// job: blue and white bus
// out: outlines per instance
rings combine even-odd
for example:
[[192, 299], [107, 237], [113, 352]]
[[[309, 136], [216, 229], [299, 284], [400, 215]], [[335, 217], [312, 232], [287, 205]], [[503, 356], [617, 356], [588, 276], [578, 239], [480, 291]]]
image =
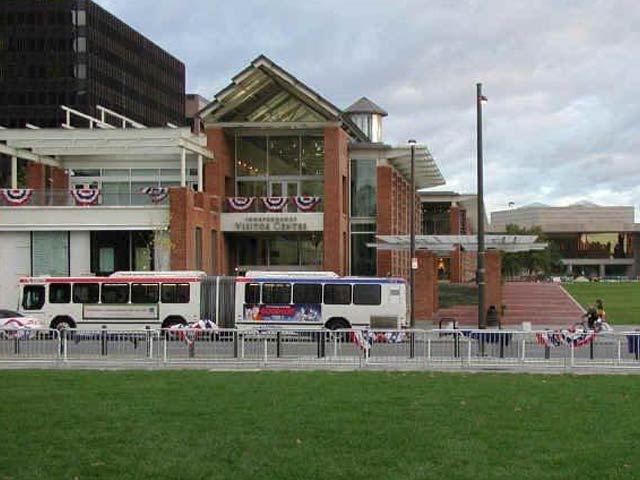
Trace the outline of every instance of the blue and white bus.
[[248, 272], [245, 276], [236, 278], [235, 305], [235, 325], [239, 327], [244, 326], [286, 326], [343, 329], [355, 327], [367, 327], [383, 329], [399, 329], [408, 327], [407, 284], [403, 278], [340, 277], [332, 272]]

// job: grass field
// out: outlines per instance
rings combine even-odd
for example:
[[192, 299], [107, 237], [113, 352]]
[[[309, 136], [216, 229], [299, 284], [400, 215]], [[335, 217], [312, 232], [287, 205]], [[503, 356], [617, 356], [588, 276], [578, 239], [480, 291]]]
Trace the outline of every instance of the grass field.
[[637, 441], [640, 435], [640, 383], [636, 376], [560, 376], [488, 374], [272, 372], [252, 373], [215, 373], [200, 371], [141, 372], [57, 371], [1, 371], [2, 411], [0, 418], [0, 479], [399, 479], [442, 479], [635, 478], [640, 468]]
[[607, 313], [609, 323], [614, 324], [640, 324], [640, 283], [635, 282], [617, 283], [605, 283], [593, 282], [591, 283], [574, 283], [564, 285], [568, 292], [582, 305], [586, 308], [594, 303], [596, 299], [602, 299]]

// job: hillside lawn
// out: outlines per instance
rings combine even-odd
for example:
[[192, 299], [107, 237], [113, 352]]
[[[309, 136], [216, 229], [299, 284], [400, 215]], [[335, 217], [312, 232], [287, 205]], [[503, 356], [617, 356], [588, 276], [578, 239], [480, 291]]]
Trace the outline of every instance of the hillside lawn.
[[0, 479], [351, 479], [498, 479], [635, 478], [640, 468], [637, 441], [640, 435], [640, 383], [635, 376], [590, 376], [503, 374], [461, 374], [362, 372], [352, 373], [288, 372], [216, 373], [203, 371], [0, 371], [3, 399], [0, 420]]
[[572, 283], [563, 285], [568, 292], [585, 308], [594, 304], [596, 299], [602, 299], [609, 323], [613, 325], [619, 325], [640, 324], [640, 283], [636, 282], [622, 282], [618, 283], [598, 282], [591, 282], [589, 283]]

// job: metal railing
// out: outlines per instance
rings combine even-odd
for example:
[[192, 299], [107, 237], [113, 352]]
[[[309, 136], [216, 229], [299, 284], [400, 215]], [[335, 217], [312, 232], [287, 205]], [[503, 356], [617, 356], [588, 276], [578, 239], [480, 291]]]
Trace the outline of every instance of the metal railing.
[[559, 369], [572, 371], [582, 369], [640, 369], [640, 332], [625, 332], [585, 334], [581, 337], [561, 337], [568, 340], [564, 343], [550, 331], [482, 330], [460, 329], [412, 330], [303, 330], [281, 329], [248, 330], [236, 329], [180, 329], [112, 330], [103, 328], [94, 330], [0, 330], [0, 365], [19, 364], [38, 362], [54, 365], [108, 364], [114, 366], [133, 363], [157, 366], [199, 364], [215, 368], [364, 368], [368, 367], [426, 369], [458, 368]]

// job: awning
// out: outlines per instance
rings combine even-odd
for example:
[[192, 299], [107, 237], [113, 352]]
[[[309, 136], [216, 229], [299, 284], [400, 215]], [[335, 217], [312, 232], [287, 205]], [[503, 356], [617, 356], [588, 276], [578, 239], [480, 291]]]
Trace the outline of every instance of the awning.
[[[441, 254], [446, 254], [454, 250], [459, 246], [465, 251], [477, 251], [477, 235], [415, 235], [415, 250], [426, 250]], [[490, 250], [497, 250], [508, 253], [544, 250], [548, 247], [546, 243], [536, 243], [537, 235], [485, 235], [485, 249]], [[377, 242], [367, 244], [367, 246], [382, 251], [408, 251], [410, 247], [410, 235], [376, 235]]]

